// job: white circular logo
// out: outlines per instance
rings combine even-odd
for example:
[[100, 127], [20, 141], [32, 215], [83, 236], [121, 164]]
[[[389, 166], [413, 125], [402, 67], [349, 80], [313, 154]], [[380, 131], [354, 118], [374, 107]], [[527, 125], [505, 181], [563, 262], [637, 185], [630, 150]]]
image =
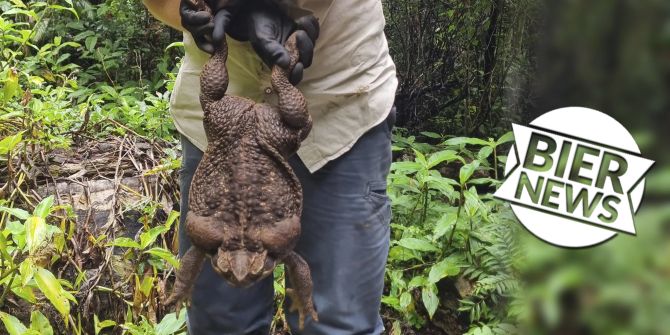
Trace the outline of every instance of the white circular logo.
[[639, 149], [630, 133], [615, 119], [596, 110], [579, 107], [569, 107], [551, 111], [539, 117], [526, 126], [514, 125], [515, 144], [508, 156], [505, 169], [506, 179], [494, 196], [510, 202], [514, 213], [522, 224], [533, 234], [544, 241], [558, 246], [574, 248], [593, 246], [606, 241], [620, 233], [635, 234], [633, 217], [640, 205], [644, 189], [644, 175], [654, 162], [641, 157]]

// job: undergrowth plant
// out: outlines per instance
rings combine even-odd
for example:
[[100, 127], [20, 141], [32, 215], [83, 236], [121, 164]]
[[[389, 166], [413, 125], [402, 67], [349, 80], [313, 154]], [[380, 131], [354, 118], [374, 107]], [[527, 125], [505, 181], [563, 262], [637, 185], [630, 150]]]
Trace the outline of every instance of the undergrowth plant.
[[[77, 267], [75, 278], [66, 279], [62, 272], [64, 262], [75, 262], [71, 259], [75, 230], [75, 223], [69, 214], [69, 206], [54, 206], [54, 196], [42, 200], [31, 213], [19, 208], [10, 206], [4, 201], [0, 201], [0, 309], [0, 319], [9, 335], [36, 334], [53, 334], [52, 321], [61, 324], [72, 334], [88, 334], [82, 324], [82, 319], [90, 317], [74, 306], [84, 303], [74, 297], [87, 290], [114, 292], [118, 289], [97, 285], [93, 288], [84, 288], [91, 278], [86, 278], [91, 272]], [[139, 335], [167, 335], [183, 332], [185, 325], [185, 314], [167, 313], [160, 322], [151, 321], [150, 304], [156, 305], [159, 283], [176, 263], [171, 251], [156, 241], [160, 236], [165, 244], [165, 235], [179, 216], [173, 211], [164, 224], [149, 229], [139, 234], [138, 241], [123, 237], [117, 238], [107, 245], [126, 249], [121, 260], [132, 269], [120, 279], [133, 287], [132, 299], [124, 299], [128, 307], [125, 319], [99, 321], [96, 314], [94, 323], [95, 335], [105, 328], [117, 326], [124, 333]], [[15, 316], [5, 311], [15, 310], [25, 303], [35, 306], [30, 316], [30, 322], [27, 326]], [[90, 248], [103, 248], [108, 253], [114, 249], [105, 249], [102, 242], [106, 239], [105, 235], [95, 236], [89, 235]], [[55, 310], [59, 318], [48, 320], [43, 313]], [[7, 302], [11, 297], [12, 303]]]
[[[119, 75], [110, 73], [114, 70], [122, 71], [126, 62], [117, 41], [99, 39], [93, 31], [85, 29], [90, 25], [87, 21], [83, 21], [71, 0], [40, 1], [0, 0], [0, 88], [0, 134], [18, 129], [26, 130], [25, 137], [48, 148], [60, 147], [67, 148], [77, 136], [94, 137], [98, 138], [110, 135], [122, 135], [129, 132], [152, 138], [174, 140], [175, 130], [168, 113], [169, 93], [175, 77], [174, 68], [166, 57], [159, 63], [161, 71], [152, 71], [153, 75], [138, 81], [117, 81]], [[181, 43], [174, 43], [167, 50], [180, 47]], [[69, 23], [63, 26], [59, 25], [62, 20]], [[60, 32], [65, 28], [69, 29], [67, 33]]]
[[[393, 150], [405, 158], [392, 164], [387, 190], [393, 206], [392, 241], [387, 270], [388, 292], [383, 299], [383, 303], [399, 312], [404, 320], [418, 328], [438, 314], [444, 315], [448, 307], [443, 304], [450, 299], [459, 299], [458, 311], [467, 315], [468, 334], [505, 334], [514, 332], [514, 316], [509, 302], [519, 285], [515, 263], [520, 256], [514, 236], [516, 224], [508, 206], [493, 198], [491, 194], [499, 184], [498, 171], [505, 157], [498, 154], [498, 147], [512, 140], [511, 132], [496, 140], [459, 137], [445, 140], [435, 133], [422, 134], [439, 143], [435, 144], [419, 143], [414, 136], [405, 137], [395, 134]], [[394, 334], [400, 334], [400, 322], [396, 321], [393, 327]]]

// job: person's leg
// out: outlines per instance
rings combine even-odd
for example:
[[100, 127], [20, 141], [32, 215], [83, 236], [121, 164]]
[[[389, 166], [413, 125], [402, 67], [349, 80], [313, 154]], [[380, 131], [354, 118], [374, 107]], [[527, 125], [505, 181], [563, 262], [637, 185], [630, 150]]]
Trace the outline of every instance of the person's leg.
[[[223, 278], [213, 271], [209, 258], [207, 258], [193, 290], [191, 304], [188, 310], [188, 329], [190, 335], [267, 335], [271, 324], [273, 308], [273, 283], [272, 278], [267, 278], [249, 288], [244, 289], [234, 288], [228, 285]], [[179, 238], [179, 255], [183, 255], [191, 245], [190, 241], [185, 232], [184, 223], [188, 208], [189, 188], [196, 168], [204, 153], [182, 136], [183, 157], [180, 178], [181, 207]]]
[[296, 313], [287, 314], [287, 318], [294, 334], [325, 335], [382, 334], [383, 326], [379, 313], [383, 288], [385, 266], [389, 245], [390, 202], [386, 194], [386, 178], [391, 164], [390, 131], [394, 114], [387, 121], [367, 132], [348, 153], [331, 162], [311, 175], [298, 158], [292, 158], [291, 163], [303, 186], [304, 200], [301, 238], [295, 250], [303, 256], [309, 265], [313, 280], [314, 292], [314, 303], [320, 322], [308, 320], [303, 331], [298, 330]]

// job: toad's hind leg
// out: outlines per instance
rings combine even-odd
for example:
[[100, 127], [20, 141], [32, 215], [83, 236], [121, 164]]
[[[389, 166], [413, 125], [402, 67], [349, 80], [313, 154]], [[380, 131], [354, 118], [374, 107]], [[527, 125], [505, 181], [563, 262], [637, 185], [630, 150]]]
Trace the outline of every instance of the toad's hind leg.
[[224, 238], [224, 232], [219, 221], [212, 217], [201, 216], [196, 214], [192, 211], [189, 211], [186, 218], [186, 231], [193, 245], [211, 253], [215, 252], [222, 243]]
[[195, 283], [196, 278], [200, 272], [206, 255], [204, 251], [198, 247], [192, 246], [183, 256], [180, 262], [180, 267], [177, 271], [173, 294], [165, 301], [166, 305], [179, 304], [175, 307], [179, 308], [182, 301], [187, 300]]
[[291, 311], [298, 311], [299, 315], [299, 327], [302, 331], [304, 327], [304, 323], [307, 315], [311, 316], [313, 320], [318, 322], [318, 316], [314, 308], [312, 294], [313, 286], [309, 268], [304, 259], [292, 250], [283, 260], [286, 265], [288, 277], [293, 288], [286, 288], [286, 293], [291, 299]]

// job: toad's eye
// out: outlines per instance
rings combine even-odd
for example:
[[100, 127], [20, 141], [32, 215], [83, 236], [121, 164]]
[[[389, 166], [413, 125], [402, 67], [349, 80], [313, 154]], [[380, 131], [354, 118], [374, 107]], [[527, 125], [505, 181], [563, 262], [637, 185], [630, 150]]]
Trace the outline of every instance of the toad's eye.
[[272, 252], [280, 252], [292, 248], [292, 246], [297, 240], [300, 234], [300, 217], [296, 215], [280, 221], [264, 228], [260, 235], [263, 246]]
[[247, 243], [245, 243], [245, 249], [251, 252], [260, 252], [264, 251], [263, 245], [258, 242], [251, 242], [247, 241]]

